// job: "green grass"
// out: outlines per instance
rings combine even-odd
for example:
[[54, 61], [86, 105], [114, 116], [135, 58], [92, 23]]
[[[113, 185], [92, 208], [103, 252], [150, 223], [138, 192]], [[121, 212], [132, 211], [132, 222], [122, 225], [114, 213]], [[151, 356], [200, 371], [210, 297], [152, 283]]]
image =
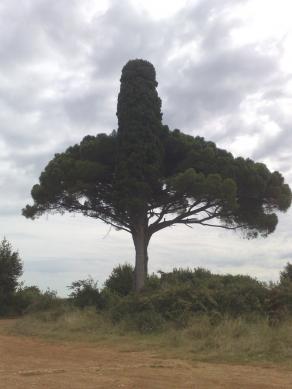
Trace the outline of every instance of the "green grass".
[[32, 314], [22, 317], [5, 329], [13, 334], [42, 337], [51, 340], [82, 341], [114, 346], [123, 351], [154, 350], [163, 355], [199, 361], [204, 361], [236, 363], [282, 363], [290, 365], [292, 360], [292, 319], [287, 319], [277, 326], [271, 327], [266, 319], [257, 317], [251, 318], [225, 318], [215, 324], [208, 316], [199, 316], [191, 321], [186, 328], [178, 329], [170, 325], [166, 325], [163, 330], [145, 335], [129, 329], [128, 323], [120, 323], [114, 326], [105, 314], [97, 314], [94, 309], [76, 310], [69, 309], [62, 312], [55, 311]]

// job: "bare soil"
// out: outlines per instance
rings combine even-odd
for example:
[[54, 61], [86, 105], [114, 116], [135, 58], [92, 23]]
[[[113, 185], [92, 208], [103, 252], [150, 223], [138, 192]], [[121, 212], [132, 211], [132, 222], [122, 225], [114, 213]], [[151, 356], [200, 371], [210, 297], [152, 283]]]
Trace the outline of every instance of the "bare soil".
[[[0, 334], [0, 389], [31, 389], [35, 388], [58, 389], [90, 389], [105, 388], [158, 389], [162, 388], [227, 389], [271, 389], [292, 388], [292, 371], [276, 365], [254, 366], [219, 364], [195, 362], [163, 357], [155, 352], [144, 352], [121, 348], [117, 345], [113, 346], [75, 342], [55, 342], [20, 336], [11, 336]], [[0, 322], [0, 330], [9, 325], [9, 321], [1, 321]]]

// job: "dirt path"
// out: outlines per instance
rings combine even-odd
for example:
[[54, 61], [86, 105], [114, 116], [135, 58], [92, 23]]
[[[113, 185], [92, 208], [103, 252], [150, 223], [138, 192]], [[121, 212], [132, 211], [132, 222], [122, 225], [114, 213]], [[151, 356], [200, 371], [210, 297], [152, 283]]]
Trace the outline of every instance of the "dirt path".
[[71, 342], [53, 343], [31, 338], [0, 335], [0, 389], [42, 389], [62, 389], [66, 388], [75, 389], [121, 388], [142, 389], [174, 388], [215, 389], [271, 389], [292, 388], [292, 372], [274, 367], [269, 368], [220, 364], [196, 363], [172, 359], [163, 359], [154, 353], [144, 352], [123, 352], [115, 348]]

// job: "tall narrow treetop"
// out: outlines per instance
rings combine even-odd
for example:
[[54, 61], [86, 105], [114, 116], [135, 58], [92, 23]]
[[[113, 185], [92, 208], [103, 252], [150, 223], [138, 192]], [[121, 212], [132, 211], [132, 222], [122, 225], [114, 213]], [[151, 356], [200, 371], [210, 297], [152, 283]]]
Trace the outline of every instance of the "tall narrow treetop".
[[142, 218], [145, 213], [149, 204], [161, 189], [161, 181], [159, 181], [161, 174], [163, 155], [163, 148], [160, 140], [162, 124], [161, 102], [156, 89], [157, 85], [155, 69], [151, 63], [144, 60], [138, 59], [129, 61], [124, 67], [122, 71], [120, 91], [118, 98], [117, 112], [118, 122], [118, 143], [117, 166], [115, 186], [116, 197], [120, 208], [127, 214], [136, 215]]

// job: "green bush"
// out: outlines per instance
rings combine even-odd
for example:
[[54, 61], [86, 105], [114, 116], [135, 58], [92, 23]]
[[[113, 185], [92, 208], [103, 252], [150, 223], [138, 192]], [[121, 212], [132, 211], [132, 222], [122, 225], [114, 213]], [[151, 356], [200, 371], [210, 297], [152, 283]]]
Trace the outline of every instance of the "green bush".
[[230, 275], [220, 276], [220, 283], [216, 289], [216, 300], [218, 304], [218, 309], [221, 313], [225, 313], [236, 316], [253, 313], [262, 314], [266, 313], [266, 301], [268, 297], [268, 289], [264, 284], [248, 276], [238, 275], [234, 276]]
[[174, 268], [172, 272], [168, 273], [160, 272], [161, 276], [161, 286], [164, 287], [176, 285], [184, 285], [189, 284], [197, 287], [199, 286], [208, 285], [211, 279], [212, 283], [218, 276], [213, 274], [209, 271], [205, 269], [201, 268], [196, 268], [193, 270], [190, 269]]
[[79, 280], [72, 283], [68, 288], [72, 291], [69, 296], [70, 300], [72, 301], [74, 305], [80, 308], [84, 308], [90, 306], [94, 306], [98, 309], [102, 309], [105, 305], [103, 297], [99, 291], [97, 284], [90, 276], [87, 280]]
[[22, 314], [26, 312], [29, 308], [30, 307], [37, 304], [42, 297], [42, 293], [38, 287], [36, 286], [26, 286], [20, 285], [16, 292], [14, 296], [14, 303], [13, 303], [15, 311], [19, 314]]
[[137, 312], [132, 315], [128, 317], [124, 320], [128, 328], [135, 330], [141, 333], [146, 334], [156, 332], [162, 330], [164, 326], [165, 322], [160, 314], [153, 309]]
[[161, 314], [156, 311], [151, 301], [148, 297], [136, 295], [130, 295], [116, 302], [116, 303], [110, 310], [110, 316], [114, 324], [122, 324], [126, 329], [140, 332], [141, 333], [149, 333], [163, 329], [164, 320]]
[[[192, 269], [175, 269], [169, 273], [161, 273], [161, 277], [152, 274], [146, 282], [146, 286], [140, 294], [130, 294], [113, 298], [118, 294], [108, 292], [111, 299], [107, 305], [113, 323], [127, 322], [129, 328], [147, 332], [149, 326], [149, 332], [162, 328], [164, 323], [168, 322], [178, 328], [186, 327], [191, 319], [203, 314], [207, 315], [214, 324], [219, 323], [223, 317], [228, 316], [238, 317], [242, 315], [266, 315], [268, 306], [269, 290], [266, 285], [248, 276], [216, 275], [202, 268]], [[141, 325], [145, 321], [145, 328]]]
[[292, 282], [288, 283], [285, 283], [277, 285], [270, 289], [269, 293], [269, 297], [267, 303], [267, 310], [270, 324], [275, 325], [279, 324], [282, 320], [287, 318], [287, 317], [292, 315]]
[[216, 309], [216, 303], [209, 294], [207, 290], [197, 290], [188, 285], [175, 285], [172, 287], [166, 288], [161, 290], [156, 293], [151, 295], [150, 300], [156, 311], [160, 313], [165, 320], [171, 321], [177, 325], [182, 326], [187, 324], [188, 320], [192, 314], [204, 313]]
[[139, 313], [149, 311], [153, 311], [154, 308], [149, 298], [141, 295], [130, 295], [120, 299], [116, 300], [115, 304], [110, 307], [109, 311], [113, 322], [116, 323], [121, 321], [127, 317]]
[[115, 293], [120, 296], [126, 296], [133, 291], [134, 275], [134, 270], [132, 265], [125, 263], [127, 264], [119, 265], [113, 269], [111, 274], [105, 282], [105, 287], [111, 291], [111, 292]]
[[59, 309], [66, 303], [64, 299], [59, 298], [56, 291], [49, 289], [48, 288], [45, 292], [41, 292], [39, 296], [35, 296], [36, 298], [35, 297], [29, 306], [25, 309], [25, 313], [44, 312], [56, 309]]
[[103, 303], [103, 308], [106, 309], [111, 309], [111, 307], [115, 306], [120, 300], [124, 298], [124, 297], [119, 295], [113, 291], [105, 287], [100, 291], [101, 298]]
[[[99, 310], [103, 310], [106, 317], [115, 324], [127, 326], [126, 328], [145, 333], [160, 330], [168, 323], [177, 328], [187, 327], [194, 318], [204, 315], [209, 317], [210, 323], [217, 324], [225, 317], [239, 318], [243, 316], [252, 318], [254, 315], [269, 319], [270, 324], [278, 323], [292, 313], [292, 281], [289, 276], [290, 270], [287, 265], [281, 275], [280, 283], [268, 285], [248, 276], [238, 275], [225, 275], [213, 274], [209, 271], [201, 268], [189, 269], [175, 269], [171, 272], [167, 273], [160, 272], [160, 276], [153, 274], [148, 277], [145, 288], [138, 294], [133, 293], [132, 289], [133, 275], [133, 269], [131, 265], [125, 264], [114, 268], [103, 289], [99, 290], [95, 281], [91, 278], [74, 282], [70, 285], [71, 292], [69, 300], [73, 305], [83, 309], [88, 306], [93, 306]], [[58, 298], [55, 292], [49, 290], [43, 293], [35, 286], [29, 287], [20, 287], [14, 296], [14, 307], [19, 313], [50, 311], [59, 312], [66, 305], [63, 300]]]
[[160, 277], [153, 273], [154, 274], [149, 275], [146, 280], [145, 287], [144, 289], [146, 292], [155, 291], [159, 290], [161, 287], [161, 281]]

